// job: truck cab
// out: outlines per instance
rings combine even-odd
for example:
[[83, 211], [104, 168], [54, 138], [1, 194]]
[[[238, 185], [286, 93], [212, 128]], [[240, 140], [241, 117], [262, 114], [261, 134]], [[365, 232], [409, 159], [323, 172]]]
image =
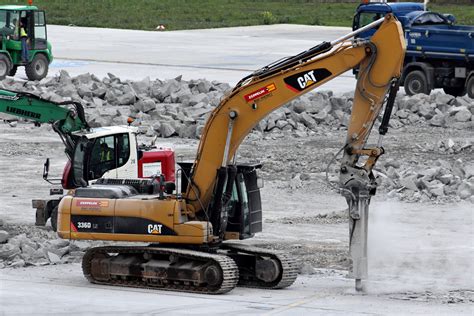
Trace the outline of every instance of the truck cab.
[[[48, 72], [49, 66], [53, 59], [52, 52], [52, 47], [47, 38], [47, 34], [46, 15], [44, 11], [40, 10], [35, 6], [25, 5], [4, 5], [0, 7], [0, 37], [1, 41], [0, 54], [0, 79], [4, 79], [6, 75], [14, 76], [19, 66], [24, 66], [27, 77], [31, 80], [40, 80], [46, 76]], [[22, 58], [22, 43], [20, 31], [22, 24], [27, 35], [26, 43], [28, 50], [28, 56], [26, 62]]]
[[[455, 17], [450, 14], [442, 14], [425, 10], [422, 3], [369, 3], [360, 3], [353, 18], [353, 29], [356, 30], [389, 13], [394, 14], [401, 23], [404, 30], [405, 39], [407, 43], [407, 49], [401, 83], [404, 87], [407, 94], [411, 95], [419, 93], [429, 94], [434, 88], [442, 88], [448, 94], [455, 96], [462, 96], [467, 94], [474, 99], [474, 26], [463, 26], [455, 25]], [[359, 38], [370, 38], [376, 30], [370, 30], [360, 34]]]

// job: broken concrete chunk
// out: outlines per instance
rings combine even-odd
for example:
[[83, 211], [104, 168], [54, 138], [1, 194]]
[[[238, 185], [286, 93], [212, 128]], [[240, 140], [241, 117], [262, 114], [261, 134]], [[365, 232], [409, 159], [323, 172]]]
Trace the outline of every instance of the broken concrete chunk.
[[9, 237], [9, 233], [7, 231], [1, 230], [0, 231], [0, 244], [6, 243]]
[[17, 259], [13, 261], [10, 265], [10, 267], [14, 268], [18, 268], [26, 266], [25, 265], [25, 261], [22, 259]]
[[61, 259], [57, 254], [50, 252], [48, 252], [47, 254], [48, 256], [48, 260], [49, 258], [50, 262], [54, 264], [57, 263], [61, 261]]
[[8, 244], [1, 244], [0, 247], [0, 259], [4, 260], [19, 254], [21, 253], [20, 247], [11, 243], [6, 243]]
[[169, 123], [163, 122], [160, 127], [160, 133], [162, 136], [163, 137], [170, 137], [174, 135], [176, 131]]
[[470, 199], [474, 194], [474, 184], [471, 183], [466, 181], [463, 181], [457, 190], [457, 195], [462, 199]]
[[133, 107], [137, 110], [142, 112], [147, 113], [151, 111], [156, 109], [156, 102], [151, 99], [142, 99], [135, 103]]
[[468, 109], [463, 109], [461, 110], [455, 114], [455, 120], [458, 122], [466, 122], [470, 120], [471, 120], [472, 114]]
[[124, 94], [123, 95], [118, 97], [117, 100], [118, 104], [123, 105], [130, 105], [135, 103], [136, 99], [135, 94], [131, 93], [133, 92], [129, 92]]
[[400, 184], [404, 187], [411, 190], [416, 191], [418, 190], [418, 188], [416, 184], [416, 176], [412, 176], [410, 177], [402, 177], [400, 180]]

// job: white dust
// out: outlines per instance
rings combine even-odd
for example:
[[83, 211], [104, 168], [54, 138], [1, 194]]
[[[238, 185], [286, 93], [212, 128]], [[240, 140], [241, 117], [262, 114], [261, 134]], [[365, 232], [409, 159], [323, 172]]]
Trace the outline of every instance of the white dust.
[[453, 289], [474, 289], [474, 249], [473, 216], [472, 205], [464, 204], [457, 205], [453, 204], [445, 206], [415, 203], [411, 204], [395, 202], [379, 202], [372, 205], [370, 210], [368, 251], [370, 287], [375, 291], [388, 292], [404, 290], [418, 290], [443, 291]]

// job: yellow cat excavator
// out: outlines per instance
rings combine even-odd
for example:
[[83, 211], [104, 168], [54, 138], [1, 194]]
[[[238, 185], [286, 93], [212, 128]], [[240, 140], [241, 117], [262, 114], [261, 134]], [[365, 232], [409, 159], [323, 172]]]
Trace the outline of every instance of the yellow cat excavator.
[[[85, 277], [93, 283], [124, 286], [154, 288], [177, 291], [217, 294], [230, 291], [237, 285], [262, 288], [285, 288], [296, 280], [297, 270], [295, 260], [288, 255], [231, 241], [250, 238], [262, 230], [262, 213], [258, 174], [259, 164], [240, 164], [236, 162], [236, 151], [243, 140], [265, 116], [298, 96], [304, 94], [355, 67], [360, 67], [346, 143], [341, 150], [343, 154], [340, 169], [340, 191], [348, 202], [350, 222], [350, 254], [353, 261], [353, 275], [356, 281], [356, 289], [362, 290], [362, 280], [367, 277], [367, 229], [368, 207], [371, 196], [375, 194], [376, 184], [372, 170], [378, 158], [384, 151], [381, 145], [382, 136], [386, 133], [405, 53], [405, 42], [400, 24], [391, 14], [333, 42], [325, 42], [299, 54], [273, 63], [243, 78], [212, 113], [205, 126], [194, 163], [180, 163], [180, 183], [165, 182], [158, 174], [155, 181], [100, 179], [93, 185], [76, 189], [72, 195], [63, 198], [59, 207], [58, 233], [61, 238], [71, 239], [146, 242], [146, 245], [115, 245], [91, 248], [85, 253], [82, 266]], [[379, 131], [380, 137], [377, 146], [368, 148], [365, 143], [385, 103], [385, 110]], [[80, 159], [72, 159], [76, 184], [84, 183]], [[368, 40], [349, 40], [355, 35], [370, 28], [377, 28], [377, 32]]]

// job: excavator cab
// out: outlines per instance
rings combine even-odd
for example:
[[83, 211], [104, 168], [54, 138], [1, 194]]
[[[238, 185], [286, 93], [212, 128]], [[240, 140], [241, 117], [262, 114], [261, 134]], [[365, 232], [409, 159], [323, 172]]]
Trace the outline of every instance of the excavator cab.
[[[235, 166], [236, 170], [236, 174], [231, 184], [227, 185], [228, 177], [221, 186], [230, 192], [219, 192], [217, 182], [212, 201], [208, 214], [199, 214], [203, 217], [209, 217], [214, 228], [222, 231], [222, 237], [224, 240], [231, 239], [243, 239], [252, 238], [254, 234], [262, 231], [262, 210], [260, 190], [263, 186], [263, 182], [259, 176], [259, 171], [263, 165], [259, 163], [242, 163]], [[193, 162], [177, 162], [181, 169], [181, 194], [185, 194], [189, 185], [188, 179], [191, 179]], [[228, 201], [219, 207], [215, 207], [218, 201], [222, 199], [227, 193], [229, 197]]]
[[227, 239], [231, 239], [233, 232], [239, 232], [239, 239], [244, 239], [253, 237], [255, 233], [262, 231], [262, 211], [260, 191], [260, 183], [258, 175], [258, 170], [263, 166], [260, 164], [248, 164], [244, 165], [238, 165], [237, 175], [233, 185], [232, 196], [225, 210], [228, 214], [227, 231]]

